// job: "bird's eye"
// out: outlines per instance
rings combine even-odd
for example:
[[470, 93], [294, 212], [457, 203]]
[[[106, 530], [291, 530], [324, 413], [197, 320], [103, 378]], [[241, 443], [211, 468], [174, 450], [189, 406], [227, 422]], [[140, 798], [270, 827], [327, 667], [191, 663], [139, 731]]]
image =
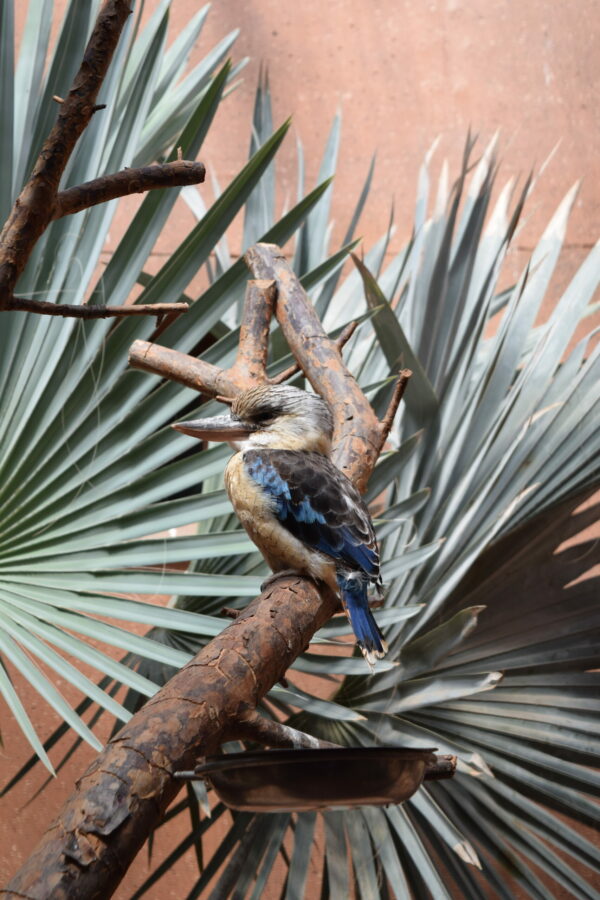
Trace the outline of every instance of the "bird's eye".
[[269, 425], [274, 421], [274, 417], [271, 411], [265, 411], [264, 412], [260, 412], [254, 415], [253, 418], [254, 423], [258, 425]]
[[272, 423], [276, 417], [272, 408], [268, 407], [264, 407], [253, 412], [252, 416], [252, 420], [255, 424], [262, 425], [267, 425]]

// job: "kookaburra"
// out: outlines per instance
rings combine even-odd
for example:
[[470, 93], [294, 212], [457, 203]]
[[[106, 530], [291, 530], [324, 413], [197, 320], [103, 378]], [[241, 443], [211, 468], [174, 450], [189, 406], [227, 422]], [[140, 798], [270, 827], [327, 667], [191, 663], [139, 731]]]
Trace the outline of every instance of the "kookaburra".
[[174, 429], [203, 440], [229, 442], [236, 451], [225, 468], [225, 485], [237, 516], [274, 573], [291, 570], [325, 583], [340, 597], [362, 653], [371, 665], [388, 650], [369, 607], [368, 590], [371, 585], [381, 592], [378, 549], [369, 513], [357, 489], [330, 460], [333, 425], [330, 409], [320, 397], [289, 386], [260, 385], [240, 393], [232, 403], [230, 414], [174, 424]]

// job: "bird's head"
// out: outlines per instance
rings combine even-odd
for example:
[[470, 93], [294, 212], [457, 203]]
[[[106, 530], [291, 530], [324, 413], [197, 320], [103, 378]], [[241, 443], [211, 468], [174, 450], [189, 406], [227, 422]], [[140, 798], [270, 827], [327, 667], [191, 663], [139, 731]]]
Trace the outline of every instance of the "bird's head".
[[173, 424], [174, 429], [202, 440], [229, 442], [238, 449], [249, 447], [264, 447], [313, 451], [329, 455], [333, 430], [333, 421], [329, 407], [321, 397], [287, 385], [260, 385], [242, 392], [232, 401], [231, 414]]

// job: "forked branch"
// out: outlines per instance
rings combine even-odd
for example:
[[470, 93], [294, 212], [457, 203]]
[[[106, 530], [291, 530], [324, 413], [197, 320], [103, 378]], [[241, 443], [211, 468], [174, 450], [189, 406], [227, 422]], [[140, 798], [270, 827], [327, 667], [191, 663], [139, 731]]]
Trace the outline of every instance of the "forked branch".
[[251, 281], [247, 285], [242, 324], [240, 330], [240, 340], [235, 362], [231, 368], [225, 370], [175, 350], [137, 339], [132, 345], [129, 354], [129, 363], [132, 367], [173, 380], [213, 398], [226, 397], [231, 398], [241, 391], [257, 383], [267, 381], [266, 368], [268, 353], [269, 330], [276, 293], [274, 281]]
[[[345, 345], [352, 336], [358, 326], [358, 322], [352, 321], [346, 325], [336, 340], [336, 345], [340, 353]], [[295, 363], [277, 375], [269, 379], [269, 383], [275, 385], [283, 383], [296, 374], [301, 371], [299, 364]]]
[[[231, 368], [225, 370], [184, 353], [148, 341], [138, 340], [132, 344], [129, 354], [129, 364], [133, 367], [177, 382], [223, 402], [230, 400], [243, 389], [257, 383], [281, 384], [302, 370], [297, 362], [270, 379], [267, 375], [267, 367], [269, 324], [276, 293], [275, 282], [255, 280], [248, 282], [244, 307], [243, 320], [240, 330], [240, 341], [235, 363]], [[334, 343], [340, 352], [355, 331], [358, 322], [349, 322]]]
[[200, 163], [178, 159], [172, 163], [122, 171], [59, 192], [59, 183], [78, 140], [96, 112], [104, 107], [96, 105], [96, 99], [125, 23], [132, 10], [127, 0], [105, 0], [86, 49], [82, 63], [67, 98], [54, 98], [59, 104], [58, 118], [50, 134], [44, 143], [29, 180], [16, 200], [0, 234], [0, 310], [25, 311], [41, 314], [93, 319], [119, 316], [142, 315], [177, 315], [189, 309], [187, 304], [132, 305], [120, 307], [61, 305], [19, 297], [15, 293], [17, 282], [25, 267], [38, 240], [53, 220], [129, 194], [157, 188], [193, 184], [204, 180], [204, 166]]

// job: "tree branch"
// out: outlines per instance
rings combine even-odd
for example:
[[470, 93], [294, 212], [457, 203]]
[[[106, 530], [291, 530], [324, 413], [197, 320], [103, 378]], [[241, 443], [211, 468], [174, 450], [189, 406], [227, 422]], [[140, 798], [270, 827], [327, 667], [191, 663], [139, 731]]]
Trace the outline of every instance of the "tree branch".
[[119, 172], [102, 176], [96, 179], [57, 193], [52, 218], [55, 220], [105, 202], [135, 193], [140, 193], [161, 188], [190, 185], [203, 182], [205, 178], [205, 166], [200, 162], [180, 160], [168, 163], [137, 168], [125, 169]]
[[[252, 290], [267, 290], [273, 293], [273, 297], [265, 297], [259, 301], [257, 293], [255, 302], [261, 302], [261, 310], [252, 312], [252, 321], [243, 321], [240, 331], [240, 346], [235, 364], [227, 371], [191, 356], [151, 342], [136, 340], [129, 350], [129, 366], [173, 380], [220, 400], [233, 397], [245, 388], [260, 381], [267, 381], [271, 384], [280, 384], [302, 370], [297, 362], [271, 379], [266, 376], [266, 365], [268, 354], [268, 321], [264, 318], [268, 309], [272, 312], [276, 290], [274, 281], [248, 281], [244, 312], [244, 316], [248, 315], [249, 298], [248, 292]], [[358, 326], [358, 322], [350, 322], [334, 342], [340, 352]]]
[[[336, 345], [340, 353], [347, 342], [354, 333], [358, 326], [358, 322], [354, 321], [347, 324], [336, 340]], [[299, 365], [296, 363], [272, 378], [268, 379], [269, 383], [275, 385], [283, 383], [301, 370]]]
[[134, 368], [172, 380], [214, 398], [222, 394], [226, 396], [234, 396], [242, 389], [240, 385], [231, 381], [226, 370], [167, 347], [137, 339], [131, 346], [129, 352], [129, 365]]
[[192, 184], [204, 181], [205, 171], [202, 163], [179, 159], [170, 163], [126, 170], [104, 176], [84, 184], [58, 192], [59, 183], [76, 143], [96, 111], [101, 108], [95, 102], [122, 30], [131, 10], [127, 0], [105, 0], [86, 49], [82, 63], [66, 99], [54, 97], [59, 104], [58, 118], [39, 155], [30, 178], [18, 197], [0, 234], [0, 310], [25, 311], [39, 314], [90, 319], [139, 315], [177, 316], [188, 309], [188, 304], [131, 305], [123, 307], [84, 306], [57, 304], [14, 296], [15, 287], [37, 241], [52, 221], [118, 197], [158, 188]]
[[105, 0], [85, 52], [84, 57], [69, 94], [60, 105], [57, 121], [43, 146], [30, 178], [15, 203], [0, 235], [0, 309], [6, 308], [12, 297], [17, 280], [22, 272], [37, 241], [53, 218], [60, 179], [77, 142], [95, 112], [96, 98], [111, 60], [123, 27], [132, 10], [126, 0]]
[[392, 397], [385, 415], [380, 426], [379, 445], [378, 452], [381, 452], [387, 440], [401, 400], [412, 373], [409, 369], [404, 369], [399, 372]]
[[247, 386], [266, 380], [270, 324], [277, 292], [275, 282], [271, 280], [250, 280], [247, 284], [237, 355], [234, 365], [229, 371], [229, 379]]
[[354, 481], [361, 492], [365, 490], [369, 475], [378, 457], [379, 422], [370, 404], [342, 360], [335, 342], [328, 337], [300, 282], [279, 248], [268, 244], [257, 244], [246, 253], [245, 260], [254, 277], [274, 279], [278, 285], [276, 316], [290, 349], [315, 390], [330, 404], [334, 418], [333, 457], [337, 466]]
[[172, 776], [175, 771], [194, 768], [197, 757], [215, 753], [223, 741], [237, 738], [239, 723], [277, 681], [307, 645], [316, 629], [325, 623], [337, 607], [337, 597], [328, 591], [321, 596], [313, 582], [292, 576], [283, 577], [253, 602], [218, 636], [160, 690], [107, 745], [76, 784], [75, 790], [20, 872], [13, 879], [6, 890], [7, 897], [25, 896], [33, 900], [85, 897], [110, 898], [130, 864], [180, 788], [182, 783]]
[[123, 306], [77, 305], [57, 304], [45, 301], [38, 301], [20, 297], [13, 297], [10, 301], [7, 309], [29, 312], [53, 316], [70, 317], [86, 319], [92, 319], [148, 315], [163, 316], [177, 316], [188, 311], [189, 307], [188, 303], [140, 304], [139, 305], [131, 304]]
[[230, 398], [256, 383], [266, 381], [266, 366], [268, 354], [269, 327], [276, 295], [275, 283], [271, 280], [252, 280], [247, 283], [242, 324], [240, 330], [240, 341], [235, 363], [230, 369], [225, 370], [175, 350], [137, 339], [132, 345], [129, 354], [129, 363], [131, 367], [169, 378], [214, 398], [223, 396]]
[[[197, 757], [213, 754], [224, 741], [240, 738], [278, 744], [297, 740], [294, 730], [260, 719], [255, 712], [258, 703], [308, 645], [315, 632], [338, 610], [339, 598], [323, 586], [320, 591], [311, 579], [281, 575], [130, 719], [76, 784], [75, 791], [22, 870], [10, 883], [7, 896], [37, 898], [55, 897], [110, 897], [139, 849], [156, 826], [181, 785], [172, 773], [193, 768]], [[377, 458], [382, 427], [355, 380], [341, 359], [339, 349], [323, 330], [311, 304], [278, 248], [260, 244], [247, 255], [254, 274], [269, 281], [249, 283], [240, 348], [235, 365], [227, 371], [171, 350], [136, 341], [130, 351], [132, 365], [173, 379], [211, 396], [232, 395], [264, 378], [273, 296], [272, 280], [277, 282], [276, 316], [295, 357], [317, 391], [329, 402], [334, 416], [336, 443], [333, 459], [355, 483], [365, 486]]]

